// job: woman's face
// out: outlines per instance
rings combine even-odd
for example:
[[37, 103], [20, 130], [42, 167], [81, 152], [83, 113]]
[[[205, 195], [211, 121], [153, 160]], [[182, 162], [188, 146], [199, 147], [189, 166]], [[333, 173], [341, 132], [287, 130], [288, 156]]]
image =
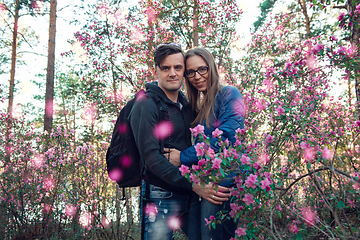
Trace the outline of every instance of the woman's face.
[[[202, 57], [196, 55], [189, 57], [186, 61], [186, 71], [190, 84], [194, 87], [200, 92], [205, 92], [207, 89], [207, 85], [209, 73], [208, 70], [208, 66]], [[195, 76], [189, 77], [189, 75], [193, 75]]]

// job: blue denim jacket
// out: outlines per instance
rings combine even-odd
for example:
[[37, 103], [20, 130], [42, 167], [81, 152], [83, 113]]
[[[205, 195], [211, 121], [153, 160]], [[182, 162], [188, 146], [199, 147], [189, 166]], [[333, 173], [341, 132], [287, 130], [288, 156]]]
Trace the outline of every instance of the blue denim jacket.
[[[210, 122], [209, 127], [206, 126], [205, 121], [200, 124], [204, 126], [204, 134], [210, 138], [210, 146], [215, 152], [219, 150], [219, 148], [216, 144], [219, 138], [212, 138], [212, 132], [217, 128], [223, 132], [222, 136], [222, 140], [228, 139], [232, 145], [236, 142], [235, 134], [235, 130], [239, 128], [244, 129], [245, 105], [242, 96], [240, 92], [236, 87], [232, 86], [224, 86], [220, 91], [216, 97], [214, 108], [215, 119], [210, 112]], [[198, 160], [199, 160], [196, 154], [196, 151], [194, 145], [182, 151], [181, 152], [180, 157], [181, 163], [187, 166], [192, 166], [193, 164], [197, 164]], [[228, 181], [219, 184], [223, 186], [227, 186], [231, 183]]]

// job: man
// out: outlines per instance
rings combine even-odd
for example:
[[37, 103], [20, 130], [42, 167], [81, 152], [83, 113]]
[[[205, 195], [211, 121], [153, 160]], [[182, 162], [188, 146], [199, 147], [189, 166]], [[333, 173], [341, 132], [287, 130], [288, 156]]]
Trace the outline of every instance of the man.
[[[218, 196], [220, 201], [226, 201], [230, 194], [217, 192], [211, 187], [207, 185], [204, 189], [199, 185], [192, 186], [190, 182], [180, 174], [179, 168], [170, 163], [167, 158], [163, 155], [163, 147], [170, 148], [175, 148], [181, 151], [191, 146], [189, 126], [192, 120], [190, 116], [190, 108], [183, 93], [179, 90], [183, 82], [183, 77], [185, 69], [184, 55], [180, 47], [174, 44], [161, 44], [156, 48], [154, 56], [154, 63], [155, 67], [154, 72], [158, 81], [146, 84], [146, 91], [148, 96], [155, 95], [165, 106], [165, 120], [162, 120], [157, 105], [153, 99], [153, 97], [143, 98], [134, 104], [130, 117], [130, 123], [141, 158], [145, 166], [145, 170], [149, 189], [149, 199], [141, 203], [141, 210], [145, 217], [144, 236], [145, 240], [171, 239], [173, 229], [179, 225], [187, 235], [189, 201], [190, 195], [193, 191], [204, 198], [209, 199], [215, 203], [221, 203], [213, 200], [214, 196]], [[141, 200], [143, 200], [146, 190], [145, 180], [141, 190]]]

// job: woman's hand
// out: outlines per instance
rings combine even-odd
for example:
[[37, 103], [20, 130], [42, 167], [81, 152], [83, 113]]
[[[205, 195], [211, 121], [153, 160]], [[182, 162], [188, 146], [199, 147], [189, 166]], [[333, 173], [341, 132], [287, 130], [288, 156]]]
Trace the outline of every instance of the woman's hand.
[[230, 196], [230, 189], [225, 187], [219, 186], [218, 191], [216, 191], [214, 186], [208, 184], [204, 186], [204, 189], [199, 183], [193, 186], [193, 191], [195, 192], [201, 197], [214, 204], [222, 204], [222, 202], [227, 201], [229, 201], [228, 200]]
[[164, 155], [169, 161], [171, 163], [175, 166], [179, 167], [181, 166], [180, 155], [181, 151], [177, 150], [178, 149], [168, 148], [164, 148], [165, 155], [164, 153]]

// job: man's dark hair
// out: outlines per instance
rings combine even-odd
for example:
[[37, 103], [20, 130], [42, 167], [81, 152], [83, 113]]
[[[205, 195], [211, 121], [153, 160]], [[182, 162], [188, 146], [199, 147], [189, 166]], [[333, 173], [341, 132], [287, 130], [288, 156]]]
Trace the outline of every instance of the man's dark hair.
[[170, 44], [162, 44], [156, 48], [154, 55], [154, 61], [155, 67], [158, 66], [160, 67], [161, 62], [169, 55], [172, 55], [177, 53], [181, 53], [183, 56], [184, 58], [184, 54], [182, 50], [182, 49], [174, 45]]

